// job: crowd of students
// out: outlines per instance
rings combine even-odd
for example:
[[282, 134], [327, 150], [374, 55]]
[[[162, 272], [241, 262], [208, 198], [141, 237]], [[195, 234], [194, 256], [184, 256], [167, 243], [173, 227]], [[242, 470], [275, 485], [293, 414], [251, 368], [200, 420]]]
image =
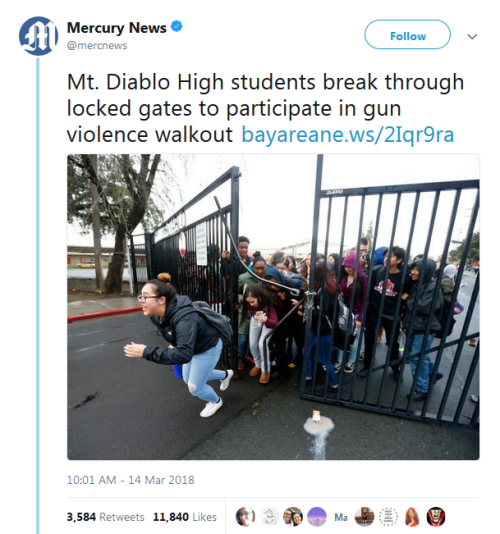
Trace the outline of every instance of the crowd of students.
[[[389, 364], [394, 379], [399, 381], [402, 358], [405, 349], [413, 377], [417, 376], [415, 389], [411, 394], [413, 400], [425, 400], [433, 373], [436, 381], [444, 377], [440, 368], [434, 373], [434, 363], [428, 351], [437, 335], [443, 337], [443, 320], [449, 311], [457, 273], [456, 265], [445, 265], [419, 255], [405, 265], [406, 251], [401, 247], [393, 245], [390, 258], [388, 247], [378, 247], [371, 256], [368, 238], [362, 238], [356, 250], [348, 253], [343, 258], [331, 253], [326, 259], [318, 253], [313, 286], [313, 300], [309, 349], [305, 376], [306, 384], [312, 382], [315, 362], [322, 366], [326, 374], [326, 387], [335, 391], [338, 387], [338, 375], [341, 370], [348, 375], [354, 372], [357, 365], [361, 365], [357, 375], [365, 376], [374, 364], [372, 360], [385, 331], [386, 344], [390, 346]], [[256, 252], [252, 260], [246, 255], [246, 265], [266, 283], [253, 277], [247, 270], [239, 276], [239, 326], [238, 335], [241, 372], [247, 362], [251, 363], [250, 375], [257, 377], [263, 385], [303, 360], [305, 329], [303, 305], [290, 313], [297, 301], [284, 286], [304, 290], [308, 288], [311, 274], [311, 253], [299, 264], [293, 256], [278, 252], [266, 259]], [[334, 325], [336, 301], [339, 297], [354, 315], [356, 331], [347, 338], [342, 330]], [[358, 350], [359, 333], [364, 323], [363, 350]], [[440, 289], [436, 290], [439, 269], [443, 269]], [[249, 239], [240, 236], [243, 241], [248, 249]], [[371, 265], [371, 282], [368, 286]]]
[[[326, 259], [318, 253], [315, 269], [311, 269], [311, 253], [299, 264], [294, 257], [278, 251], [268, 258], [262, 257], [259, 251], [249, 254], [249, 238], [240, 236], [238, 250], [242, 261], [231, 267], [228, 252], [212, 254], [211, 279], [211, 287], [227, 287], [235, 266], [238, 277], [238, 335], [239, 371], [243, 372], [246, 365], [250, 366], [249, 375], [266, 384], [302, 363], [304, 355], [306, 306], [312, 307], [310, 339], [305, 375], [306, 384], [313, 382], [316, 362], [326, 373], [323, 389], [338, 390], [338, 373], [351, 374], [360, 362], [363, 367], [357, 373], [362, 376], [372, 369], [376, 345], [384, 331], [390, 350], [390, 365], [394, 379], [400, 379], [402, 346], [408, 350], [408, 359], [417, 386], [410, 396], [415, 400], [424, 400], [427, 396], [431, 379], [438, 380], [444, 376], [441, 370], [434, 371], [434, 363], [428, 351], [436, 335], [447, 336], [442, 331], [442, 317], [452, 304], [457, 267], [453, 265], [437, 265], [434, 260], [417, 256], [407, 267], [405, 250], [399, 246], [387, 247], [378, 247], [371, 258], [368, 239], [363, 238], [357, 247], [342, 258], [332, 253]], [[233, 370], [221, 371], [216, 369], [222, 349], [220, 332], [196, 311], [188, 297], [178, 295], [168, 274], [164, 273], [145, 285], [139, 298], [145, 316], [150, 317], [170, 346], [163, 348], [130, 343], [124, 349], [126, 357], [141, 358], [157, 363], [182, 365], [182, 376], [191, 394], [208, 402], [200, 416], [210, 418], [222, 405], [222, 399], [207, 382], [220, 380], [220, 391], [226, 390], [234, 374]], [[355, 321], [355, 330], [349, 333], [337, 327], [336, 310], [340, 309], [339, 298], [344, 310], [350, 310]], [[310, 286], [312, 271], [314, 272], [312, 303], [302, 297]], [[364, 324], [364, 351], [357, 345]], [[443, 269], [440, 288], [436, 289], [438, 269]], [[408, 335], [408, 341], [401, 341], [401, 331]]]

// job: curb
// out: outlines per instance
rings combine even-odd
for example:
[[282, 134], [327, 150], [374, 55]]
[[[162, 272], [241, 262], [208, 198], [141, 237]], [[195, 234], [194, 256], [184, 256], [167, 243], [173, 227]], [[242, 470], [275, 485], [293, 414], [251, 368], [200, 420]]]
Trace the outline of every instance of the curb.
[[97, 312], [68, 317], [68, 323], [72, 323], [81, 320], [89, 319], [122, 314], [135, 312], [143, 310], [141, 305], [137, 307], [127, 308], [121, 309], [109, 310], [101, 312]]

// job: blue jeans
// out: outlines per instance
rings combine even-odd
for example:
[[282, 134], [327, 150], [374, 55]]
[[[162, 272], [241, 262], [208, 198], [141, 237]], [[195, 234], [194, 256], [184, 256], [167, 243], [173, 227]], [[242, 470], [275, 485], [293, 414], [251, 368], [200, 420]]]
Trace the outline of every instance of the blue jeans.
[[219, 339], [217, 345], [203, 353], [194, 355], [189, 363], [182, 365], [183, 380], [188, 385], [188, 389], [191, 394], [205, 401], [215, 403], [219, 401], [219, 397], [212, 387], [207, 385], [207, 381], [218, 380], [223, 380], [226, 376], [226, 372], [214, 369], [219, 360], [223, 345], [222, 340]]
[[[359, 335], [357, 336], [356, 336], [354, 341], [350, 348], [350, 351], [347, 364], [348, 363], [352, 363], [355, 361], [357, 352], [358, 344], [358, 339]], [[337, 356], [337, 362], [340, 363], [344, 360], [343, 359], [344, 352], [342, 349], [338, 349]]]
[[[419, 374], [416, 385], [416, 390], [424, 393], [428, 392], [430, 381], [430, 376], [432, 375], [434, 368], [434, 363], [428, 353], [424, 352]], [[419, 360], [419, 356], [422, 346], [424, 338], [424, 334], [414, 334], [412, 341], [410, 355], [410, 364], [412, 375], [414, 378], [415, 376]], [[436, 334], [429, 334], [426, 345], [425, 350], [429, 350]], [[438, 372], [442, 372], [439, 369]]]
[[332, 363], [328, 364], [329, 353], [332, 339], [331, 334], [325, 336], [317, 337], [312, 331], [310, 334], [310, 344], [307, 364], [306, 373], [306, 379], [309, 380], [313, 378], [313, 373], [314, 353], [318, 347], [317, 361], [319, 361], [325, 371], [328, 365], [329, 385], [330, 386], [334, 386], [338, 385], [338, 379], [336, 375], [334, 367]]
[[238, 336], [238, 349], [240, 358], [244, 358], [247, 354], [249, 345], [249, 334], [243, 334], [239, 333]]

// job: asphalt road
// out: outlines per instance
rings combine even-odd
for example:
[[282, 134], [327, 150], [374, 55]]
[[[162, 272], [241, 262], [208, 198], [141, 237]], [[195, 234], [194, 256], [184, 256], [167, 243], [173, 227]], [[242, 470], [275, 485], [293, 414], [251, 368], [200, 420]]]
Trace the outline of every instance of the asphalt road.
[[[288, 383], [273, 391], [252, 410], [246, 410], [187, 454], [183, 459], [190, 460], [409, 460], [476, 460], [479, 456], [479, 435], [476, 431], [450, 428], [357, 410], [297, 399], [297, 390]], [[305, 431], [303, 426], [314, 410], [320, 410], [322, 417], [330, 417], [335, 427], [322, 443]], [[388, 474], [399, 467], [388, 466]]]
[[[476, 278], [467, 272], [465, 272], [461, 284], [462, 286], [458, 294], [458, 300], [464, 307], [464, 311], [460, 314], [455, 316], [456, 322], [453, 333], [448, 339], [458, 339], [462, 331], [476, 280]], [[470, 362], [473, 356], [475, 350], [466, 342], [463, 348], [462, 356], [457, 371], [458, 376], [461, 381], [465, 381], [468, 371]], [[480, 331], [480, 294], [479, 292], [467, 334], [473, 334]], [[477, 369], [474, 374], [470, 388], [470, 394], [479, 395], [479, 363]]]
[[[176, 379], [171, 366], [163, 366], [144, 360], [127, 359], [123, 353], [123, 346], [131, 341], [151, 345], [164, 345], [163, 338], [158, 336], [152, 323], [139, 313], [94, 320], [88, 320], [68, 325], [68, 459], [112, 459], [129, 460], [148, 459], [155, 460], [181, 459], [240, 413], [278, 386], [279, 382], [265, 386], [259, 384], [257, 378], [243, 377], [236, 381], [221, 395], [225, 406], [214, 416], [205, 420], [198, 415], [206, 403], [190, 395], [183, 381]], [[216, 381], [213, 386], [218, 390], [220, 384]]]
[[[303, 430], [303, 424], [313, 409], [319, 409], [334, 420], [335, 429], [324, 444], [324, 458], [332, 459], [477, 459], [479, 455], [479, 434], [475, 431], [461, 430], [300, 399], [298, 388], [293, 387], [290, 379], [263, 386], [246, 374], [233, 382], [228, 390], [222, 394], [224, 406], [213, 418], [203, 419], [198, 416], [205, 403], [189, 394], [183, 381], [175, 378], [172, 368], [141, 360], [127, 359], [123, 354], [123, 346], [131, 340], [150, 345], [159, 345], [163, 343], [152, 324], [140, 313], [97, 319], [68, 324], [68, 458], [78, 460], [90, 459], [123, 460], [224, 459], [314, 459], [317, 453], [315, 440]], [[453, 416], [453, 407], [460, 397], [474, 349], [466, 344], [453, 381], [449, 415]], [[455, 354], [450, 350], [442, 360], [446, 378], [438, 383], [428, 413], [435, 411]], [[411, 375], [408, 367], [398, 397], [398, 404], [404, 405], [411, 382]], [[460, 302], [466, 306], [472, 290], [472, 281], [459, 295]], [[391, 397], [395, 382], [386, 381], [383, 400]], [[475, 404], [468, 399], [463, 413], [467, 416], [473, 412]], [[387, 347], [383, 343], [378, 346], [377, 358], [382, 358]], [[372, 393], [377, 392], [380, 378], [373, 376]], [[367, 380], [359, 379], [355, 388], [363, 388]], [[478, 391], [478, 378], [471, 387], [471, 392]], [[465, 311], [458, 318], [463, 322]], [[456, 324], [454, 335], [460, 331]]]
[[[427, 409], [426, 415], [433, 418], [440, 410], [447, 383], [451, 383], [443, 414], [444, 419], [454, 420], [461, 397], [465, 394], [465, 402], [460, 414], [459, 423], [468, 424], [472, 418], [477, 405], [470, 399], [471, 395], [479, 396], [479, 364], [473, 374], [469, 389], [465, 390], [466, 382], [471, 366], [475, 348], [464, 342], [460, 356], [457, 360], [457, 345], [444, 349], [441, 360], [440, 368], [444, 375], [442, 380], [435, 383]], [[365, 379], [357, 379], [352, 389], [353, 393], [351, 397], [351, 382], [349, 378], [342, 388], [343, 398], [353, 398], [356, 401], [382, 405], [391, 406], [396, 385], [389, 371], [384, 379], [382, 370], [373, 373], [370, 382]], [[458, 300], [464, 307], [464, 311], [460, 314], [454, 316], [456, 322], [452, 334], [445, 340], [448, 342], [459, 339], [462, 333], [476, 278], [465, 274], [462, 281], [463, 286], [458, 293]], [[404, 369], [404, 381], [400, 386], [396, 399], [395, 407], [404, 410], [408, 407], [408, 401], [406, 396], [413, 382], [410, 366], [407, 362]], [[479, 331], [479, 295], [466, 333], [473, 334]], [[382, 343], [378, 344], [374, 365], [383, 365], [387, 359], [387, 348], [384, 337]], [[412, 413], [420, 414], [423, 407], [423, 402], [412, 402], [410, 409]], [[440, 340], [435, 339], [432, 346], [436, 347], [440, 344]], [[433, 352], [431, 356], [434, 361], [438, 352]], [[451, 373], [454, 363], [456, 367], [455, 373]]]

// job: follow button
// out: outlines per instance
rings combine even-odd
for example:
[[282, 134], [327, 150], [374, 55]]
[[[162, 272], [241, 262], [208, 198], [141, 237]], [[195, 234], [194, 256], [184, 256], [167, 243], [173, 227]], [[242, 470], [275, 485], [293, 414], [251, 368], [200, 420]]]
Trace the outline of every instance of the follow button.
[[451, 37], [451, 31], [447, 24], [440, 20], [376, 20], [371, 22], [365, 29], [365, 39], [370, 46], [376, 49], [440, 49], [447, 45]]

